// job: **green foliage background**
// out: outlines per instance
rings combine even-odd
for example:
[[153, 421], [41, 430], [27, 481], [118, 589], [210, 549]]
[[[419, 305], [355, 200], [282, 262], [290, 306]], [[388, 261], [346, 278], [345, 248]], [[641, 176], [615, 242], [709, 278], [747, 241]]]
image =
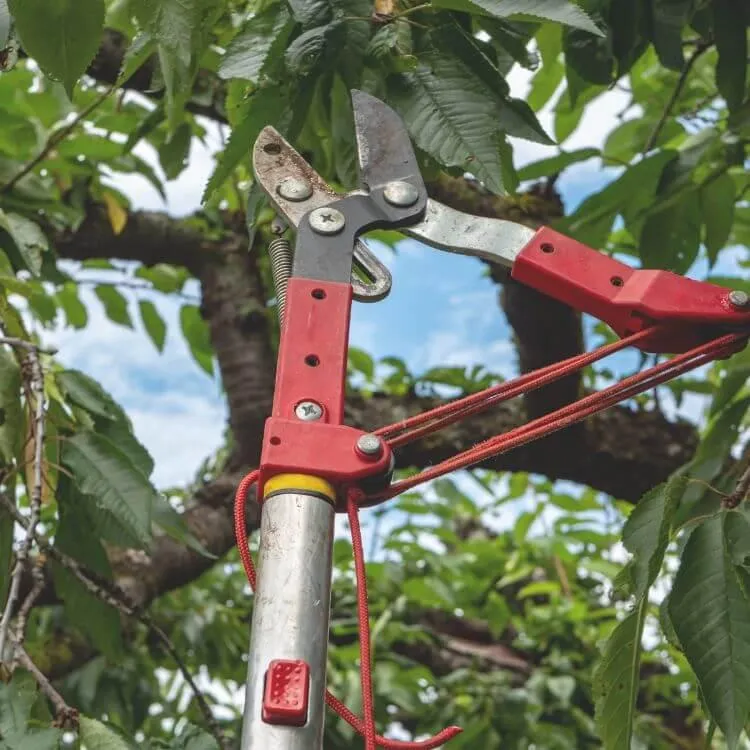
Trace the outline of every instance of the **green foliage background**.
[[[750, 292], [747, 276], [721, 277], [712, 270], [730, 247], [742, 270], [750, 264], [748, 5], [737, 0], [442, 0], [371, 3], [348, 0], [0, 0], [0, 322], [6, 335], [27, 340], [62, 316], [71, 328], [85, 330], [92, 312], [81, 302], [75, 278], [58, 265], [54, 239], [77, 233], [94, 205], [105, 211], [115, 234], [129, 221], [128, 200], [104, 176], [140, 173], [163, 195], [161, 176], [133, 151], [138, 142], [152, 143], [168, 180], [182, 174], [192, 139], [206, 137], [198, 113], [208, 111], [229, 123], [232, 131], [205, 192], [205, 210], [185, 222], [211, 238], [222, 238], [227, 215], [248, 210], [250, 232], [264, 232], [272, 216], [252, 183], [248, 147], [265, 124], [279, 128], [332, 184], [349, 189], [357, 179], [348, 89], [362, 87], [396, 107], [411, 132], [426, 177], [471, 172], [488, 190], [524, 207], [520, 182], [548, 177], [589, 158], [620, 169], [609, 185], [555, 224], [559, 230], [636, 265], [685, 273], [699, 259], [708, 261], [708, 279]], [[370, 564], [378, 721], [419, 737], [454, 722], [466, 728], [449, 748], [651, 748], [744, 747], [750, 703], [750, 522], [746, 506], [725, 507], [743, 466], [730, 459], [747, 424], [749, 356], [747, 350], [713, 366], [704, 379], [684, 379], [672, 386], [678, 398], [692, 391], [710, 397], [695, 458], [634, 507], [586, 488], [569, 492], [536, 475], [471, 472], [478, 490], [468, 494], [449, 478], [394, 502], [406, 519], [381, 540], [387, 557]], [[82, 716], [60, 730], [27, 668], [0, 671], [0, 749], [66, 747], [207, 749], [219, 746], [163, 641], [86, 587], [62, 560], [74, 560], [107, 590], [112, 548], [149, 551], [156, 534], [202, 549], [180, 517], [191, 488], [163, 494], [152, 485], [153, 460], [132, 433], [129, 417], [94, 380], [44, 355], [47, 420], [42, 534], [55, 551], [50, 568], [60, 605], [33, 608], [25, 648], [41, 670], [49, 673], [85, 640], [97, 654], [53, 683]], [[191, 583], [155, 601], [147, 616], [165, 633], [191, 673], [209, 675], [230, 697], [211, 698], [218, 724], [236, 747], [241, 713], [231, 695], [242, 685], [251, 599], [234, 553]], [[1, 347], [0, 356], [2, 491], [26, 518], [30, 505], [29, 445], [33, 398], [21, 376], [22, 351]], [[350, 545], [338, 540], [329, 673], [330, 688], [356, 710], [359, 696]], [[493, 381], [482, 369], [441, 368], [420, 377], [396, 360], [376, 364], [365, 352], [352, 351], [351, 366], [365, 392], [401, 394], [419, 385], [475, 390]], [[565, 143], [588, 108], [613, 86], [624, 87], [640, 112], [611, 131], [602, 149], [566, 150]], [[459, 660], [423, 623], [455, 617], [477, 625], [494, 658]], [[185, 300], [178, 321], [198, 367], [215, 372], [210, 333], [197, 304]], [[105, 86], [90, 76], [105, 28], [119, 33], [128, 50], [116, 84]], [[180, 296], [191, 274], [184, 266], [140, 266], [130, 281], [167, 295]], [[0, 513], [0, 603], [8, 596], [14, 552], [14, 519], [6, 506]], [[560, 146], [558, 156], [516, 170], [508, 136]], [[116, 283], [94, 289], [104, 315], [119, 326], [134, 327], [126, 300]], [[528, 491], [533, 503], [509, 532], [491, 536], [481, 524]], [[154, 303], [141, 298], [138, 308], [146, 333], [161, 352], [167, 327]], [[534, 71], [527, 100], [512, 98], [505, 78], [515, 65]], [[325, 748], [358, 747], [349, 727], [330, 717]], [[120, 95], [153, 59], [148, 98]], [[542, 536], [528, 536], [530, 526], [550, 504], [563, 513]], [[525, 666], [503, 669], [501, 637], [525, 658]], [[548, 134], [535, 115], [560, 91]], [[224, 452], [196, 473], [203, 478], [219, 471]], [[612, 552], [619, 539], [630, 556], [624, 566]], [[652, 594], [655, 582], [669, 593], [660, 605]], [[114, 268], [108, 261], [84, 261], [83, 267]]]

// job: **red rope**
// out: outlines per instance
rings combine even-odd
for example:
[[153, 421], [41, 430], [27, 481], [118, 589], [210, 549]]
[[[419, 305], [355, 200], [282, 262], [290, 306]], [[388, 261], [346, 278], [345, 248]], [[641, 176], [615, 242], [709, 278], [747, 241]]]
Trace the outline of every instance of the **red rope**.
[[[382, 502], [418, 485], [459, 469], [464, 469], [575, 423], [718, 358], [734, 352], [738, 343], [748, 338], [746, 333], [723, 336], [627, 378], [614, 385], [505, 433], [491, 438], [410, 478], [394, 483], [388, 490], [374, 497], [366, 498], [367, 502]], [[394, 448], [430, 434], [455, 421], [480, 412], [494, 405], [567, 376], [654, 333], [653, 327], [588, 353], [584, 353], [402, 421], [375, 431]], [[441, 746], [462, 731], [458, 726], [446, 728], [433, 738], [418, 742], [404, 742], [388, 739], [376, 734], [374, 711], [368, 598], [364, 555], [358, 513], [358, 498], [355, 491], [347, 496], [347, 512], [351, 528], [357, 592], [361, 670], [361, 684], [364, 719], [358, 717], [328, 690], [325, 699], [328, 706], [365, 738], [365, 750], [375, 750], [380, 747], [390, 750], [432, 750]], [[258, 478], [257, 469], [244, 477], [237, 490], [234, 509], [235, 533], [241, 561], [251, 587], [256, 590], [256, 575], [247, 540], [245, 512], [248, 491]]]
[[[357, 585], [362, 694], [365, 717], [363, 721], [326, 689], [325, 699], [328, 706], [361, 735], [365, 736], [366, 750], [374, 750], [379, 747], [389, 750], [433, 750], [440, 747], [462, 731], [460, 727], [450, 726], [433, 737], [419, 742], [406, 742], [389, 739], [376, 734], [371, 668], [369, 614], [363, 549], [356, 496], [350, 495], [347, 506], [351, 528]], [[235, 536], [242, 565], [252, 589], [256, 590], [257, 581], [255, 568], [249, 548], [246, 527], [245, 511], [248, 491], [257, 480], [259, 472], [255, 469], [242, 479], [236, 491], [234, 509]]]

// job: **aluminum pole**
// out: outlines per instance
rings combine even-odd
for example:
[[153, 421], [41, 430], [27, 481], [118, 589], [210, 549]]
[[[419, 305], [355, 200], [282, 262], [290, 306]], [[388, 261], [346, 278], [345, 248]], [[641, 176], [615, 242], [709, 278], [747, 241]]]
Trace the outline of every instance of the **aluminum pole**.
[[[241, 750], [322, 750], [325, 710], [326, 668], [330, 613], [334, 511], [330, 503], [317, 496], [295, 492], [270, 496], [262, 505], [257, 589], [254, 602]], [[267, 724], [262, 717], [265, 678], [270, 662], [275, 659], [303, 660], [310, 667], [310, 689], [307, 721], [302, 727]]]

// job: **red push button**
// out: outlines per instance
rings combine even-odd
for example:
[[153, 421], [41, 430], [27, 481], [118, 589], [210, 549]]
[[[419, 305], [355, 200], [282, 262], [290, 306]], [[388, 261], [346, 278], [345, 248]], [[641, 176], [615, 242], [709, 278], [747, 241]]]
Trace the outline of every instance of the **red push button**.
[[270, 724], [293, 726], [301, 726], [307, 723], [310, 669], [308, 664], [301, 660], [272, 660], [270, 664], [266, 676], [262, 715], [263, 721]]

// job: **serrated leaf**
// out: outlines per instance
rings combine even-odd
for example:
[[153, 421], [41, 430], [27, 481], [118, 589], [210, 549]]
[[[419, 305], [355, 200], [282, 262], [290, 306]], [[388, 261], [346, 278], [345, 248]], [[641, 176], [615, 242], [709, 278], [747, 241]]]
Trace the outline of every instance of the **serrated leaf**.
[[157, 350], [161, 353], [163, 353], [166, 339], [166, 324], [153, 303], [148, 300], [140, 300], [138, 304], [142, 322], [146, 331]]
[[641, 259], [645, 268], [664, 269], [683, 275], [694, 262], [699, 252], [702, 221], [699, 197], [696, 190], [684, 196], [679, 202], [672, 203], [665, 208], [649, 214], [643, 224], [638, 246]]
[[82, 371], [70, 369], [58, 372], [55, 376], [57, 384], [63, 395], [85, 410], [95, 415], [113, 420], [122, 421], [127, 419], [122, 409], [97, 381]]
[[258, 83], [270, 65], [277, 61], [293, 27], [293, 21], [285, 6], [276, 3], [249, 20], [229, 44], [218, 70], [219, 77], [226, 79], [239, 78]]
[[[83, 584], [68, 570], [54, 561], [50, 561], [56, 591], [63, 601], [67, 617], [73, 625], [90, 638], [96, 648], [113, 660], [121, 654], [123, 644], [120, 617], [115, 609], [87, 590]], [[98, 532], [87, 512], [86, 506], [77, 495], [75, 488], [66, 476], [59, 482], [58, 495], [60, 518], [55, 537], [55, 547], [84, 565], [102, 578], [111, 579], [111, 570], [107, 555], [99, 539]]]
[[569, 0], [472, 0], [438, 0], [432, 4], [437, 7], [449, 8], [453, 10], [475, 12], [480, 9], [492, 16], [499, 18], [509, 18], [517, 16], [532, 17], [582, 29], [597, 35], [603, 34], [585, 11]]
[[96, 431], [113, 443], [122, 451], [139, 471], [148, 479], [152, 474], [154, 467], [154, 462], [153, 458], [145, 446], [134, 435], [129, 425], [122, 421], [116, 422], [98, 419], [96, 423]]
[[73, 283], [67, 283], [59, 289], [56, 295], [56, 299], [65, 314], [67, 324], [78, 330], [83, 329], [87, 325], [88, 319], [87, 309], [80, 300], [78, 295], [77, 286]]
[[280, 86], [261, 88], [248, 97], [242, 108], [242, 114], [238, 123], [234, 128], [211, 176], [202, 197], [202, 202], [206, 202], [212, 195], [228, 178], [243, 158], [249, 160], [252, 145], [262, 129], [268, 125], [281, 129], [279, 126], [287, 111], [289, 101], [287, 92]]
[[94, 497], [98, 505], [113, 515], [128, 532], [144, 546], [148, 545], [151, 537], [151, 523], [156, 491], [146, 477], [118, 447], [106, 438], [92, 431], [84, 430], [65, 441], [62, 453], [63, 464], [71, 471], [81, 492]]
[[0, 228], [5, 229], [11, 237], [17, 248], [27, 268], [33, 275], [38, 276], [41, 270], [43, 259], [43, 254], [49, 250], [49, 242], [39, 225], [23, 216], [13, 213], [7, 213], [0, 211]]
[[584, 148], [568, 152], [563, 152], [556, 156], [541, 160], [525, 166], [518, 170], [518, 176], [519, 180], [536, 180], [558, 174], [564, 170], [568, 166], [585, 161], [593, 157], [600, 155], [600, 151], [595, 148]]
[[439, 162], [449, 167], [459, 167], [474, 174], [496, 193], [503, 192], [499, 151], [499, 114], [496, 97], [460, 61], [446, 53], [431, 51], [422, 55], [417, 68], [391, 84], [390, 101], [399, 112], [416, 144]]
[[156, 42], [150, 33], [141, 32], [134, 37], [124, 56], [118, 79], [118, 85], [122, 86], [126, 82], [133, 76], [156, 51], [157, 47]]
[[735, 202], [735, 187], [734, 182], [728, 174], [724, 173], [716, 179], [703, 186], [700, 191], [700, 205], [702, 218], [705, 226], [704, 241], [711, 266], [715, 263], [719, 253], [729, 241], [734, 220]]
[[103, 284], [99, 284], [94, 287], [94, 293], [103, 305], [106, 316], [113, 322], [119, 325], [129, 328], [133, 328], [133, 324], [129, 313], [127, 300], [114, 286]]
[[194, 305], [183, 305], [180, 311], [180, 325], [185, 340], [194, 359], [200, 367], [210, 375], [213, 375], [213, 353], [208, 326], [201, 316], [200, 309]]
[[713, 33], [718, 53], [718, 59], [715, 72], [717, 88], [726, 101], [730, 111], [738, 110], [746, 96], [748, 57], [748, 26], [750, 22], [750, 12], [747, 6], [732, 0], [713, 0], [710, 6], [713, 18]]
[[748, 573], [733, 563], [727, 543], [726, 526], [729, 514], [721, 513], [709, 519], [693, 530], [683, 552], [680, 567], [676, 575], [669, 602], [669, 615], [686, 656], [697, 677], [708, 710], [724, 734], [730, 750], [734, 750], [750, 711], [750, 602], [747, 597]]
[[58, 750], [61, 738], [61, 731], [53, 728], [38, 729], [33, 726], [32, 711], [38, 696], [36, 683], [31, 675], [17, 668], [8, 684], [0, 680], [0, 738], [3, 742], [2, 750]]
[[631, 750], [635, 705], [639, 681], [641, 642], [647, 604], [646, 599], [641, 599], [634, 610], [618, 624], [610, 636], [599, 664], [594, 673], [595, 720], [604, 750]]
[[160, 163], [168, 180], [174, 180], [180, 175], [187, 165], [193, 135], [190, 123], [184, 122], [179, 125], [167, 138], [158, 151]]
[[104, 23], [105, 9], [104, 0], [9, 0], [9, 6], [25, 50], [50, 78], [61, 81], [70, 97], [77, 80], [84, 72], [99, 48]]
[[21, 376], [20, 367], [13, 353], [4, 346], [0, 346], [0, 456], [6, 464], [11, 464], [17, 456], [20, 448], [24, 425], [21, 398]]
[[669, 535], [673, 518], [687, 485], [687, 478], [683, 475], [676, 475], [667, 482], [653, 489], [640, 499], [625, 523], [622, 534], [622, 540], [625, 547], [634, 557], [631, 563], [632, 576], [635, 586], [635, 594], [638, 599], [643, 598], [659, 573], [669, 539]]
[[81, 741], [85, 744], [87, 750], [133, 750], [130, 744], [125, 741], [120, 735], [99, 721], [82, 715], [79, 722], [79, 733]]

